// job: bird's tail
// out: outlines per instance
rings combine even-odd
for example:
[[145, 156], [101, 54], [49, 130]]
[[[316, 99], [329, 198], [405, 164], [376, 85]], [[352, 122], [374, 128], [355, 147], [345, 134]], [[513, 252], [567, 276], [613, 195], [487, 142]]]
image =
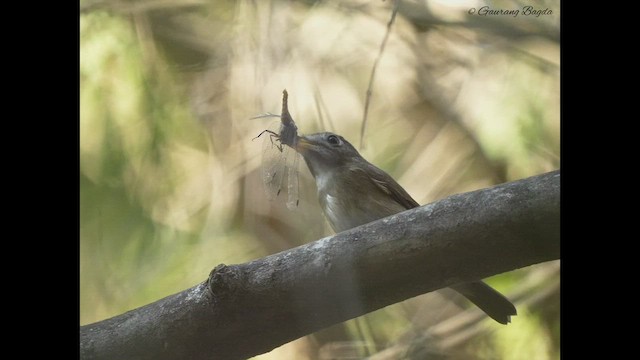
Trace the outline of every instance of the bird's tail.
[[508, 324], [511, 320], [512, 315], [518, 315], [515, 306], [503, 295], [482, 281], [459, 284], [450, 287], [468, 299], [482, 310], [489, 316], [501, 324]]

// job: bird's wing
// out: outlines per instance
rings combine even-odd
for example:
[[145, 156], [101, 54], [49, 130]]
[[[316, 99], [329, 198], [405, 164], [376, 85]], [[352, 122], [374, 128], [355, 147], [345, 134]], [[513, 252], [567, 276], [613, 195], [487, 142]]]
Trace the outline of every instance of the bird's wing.
[[397, 202], [407, 209], [414, 208], [420, 206], [392, 177], [382, 170], [371, 164], [367, 163], [366, 165], [369, 171], [365, 171], [363, 168], [357, 167], [356, 170], [364, 172], [369, 175], [368, 178], [370, 178], [376, 187], [380, 189], [385, 193], [389, 195]]

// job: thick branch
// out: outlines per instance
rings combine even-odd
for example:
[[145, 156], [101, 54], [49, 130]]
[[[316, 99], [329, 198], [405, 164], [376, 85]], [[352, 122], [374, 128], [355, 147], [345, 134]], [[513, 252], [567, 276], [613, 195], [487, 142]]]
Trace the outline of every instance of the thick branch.
[[481, 278], [542, 262], [559, 258], [559, 205], [560, 172], [556, 171], [495, 187], [458, 195], [395, 215], [327, 238], [244, 264], [228, 266], [219, 265], [212, 271], [208, 280], [192, 288], [116, 317], [81, 327], [80, 331], [81, 359], [241, 359], [265, 352], [301, 336], [414, 296], [458, 283]]

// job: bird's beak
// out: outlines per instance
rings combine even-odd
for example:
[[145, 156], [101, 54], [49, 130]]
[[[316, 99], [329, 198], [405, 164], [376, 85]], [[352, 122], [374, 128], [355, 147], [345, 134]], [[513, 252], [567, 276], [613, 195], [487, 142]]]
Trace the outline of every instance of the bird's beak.
[[310, 149], [314, 147], [314, 143], [303, 136], [299, 136], [296, 145], [296, 151], [303, 153]]

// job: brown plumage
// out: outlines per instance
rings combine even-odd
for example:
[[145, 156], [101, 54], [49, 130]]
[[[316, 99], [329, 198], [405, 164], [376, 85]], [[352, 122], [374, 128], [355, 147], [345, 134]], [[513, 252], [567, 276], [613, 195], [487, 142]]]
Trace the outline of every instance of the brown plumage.
[[[329, 223], [337, 233], [364, 224], [419, 206], [417, 202], [389, 175], [364, 159], [352, 145], [341, 136], [327, 132], [323, 132], [297, 138], [295, 149], [302, 155], [316, 182], [320, 204]], [[451, 286], [452, 288], [466, 297], [499, 323], [506, 324], [510, 322], [510, 315], [516, 315], [516, 310], [509, 300], [482, 281]]]

